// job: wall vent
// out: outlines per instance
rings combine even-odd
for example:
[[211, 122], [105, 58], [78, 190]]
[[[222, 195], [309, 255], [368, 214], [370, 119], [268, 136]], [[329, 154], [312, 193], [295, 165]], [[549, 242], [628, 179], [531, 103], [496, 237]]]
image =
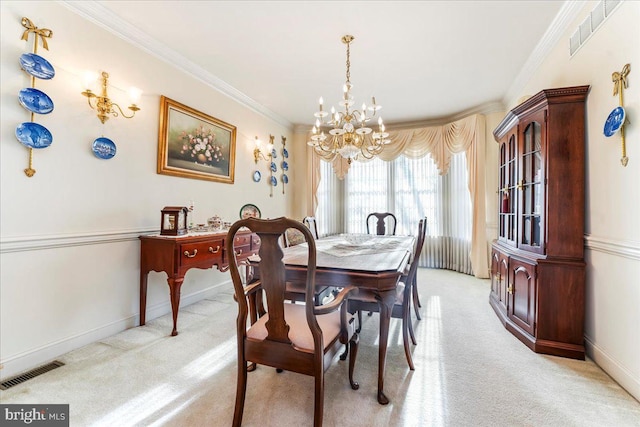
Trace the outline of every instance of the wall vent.
[[604, 0], [599, 2], [596, 6], [579, 26], [569, 39], [569, 46], [570, 56], [572, 56], [578, 51], [580, 47], [584, 45], [591, 36], [622, 2], [624, 0]]
[[45, 373], [62, 366], [64, 366], [64, 363], [59, 361], [54, 361], [52, 362], [34, 369], [24, 373], [13, 377], [5, 381], [0, 384], [0, 390], [6, 390], [12, 387], [22, 383], [28, 380]]

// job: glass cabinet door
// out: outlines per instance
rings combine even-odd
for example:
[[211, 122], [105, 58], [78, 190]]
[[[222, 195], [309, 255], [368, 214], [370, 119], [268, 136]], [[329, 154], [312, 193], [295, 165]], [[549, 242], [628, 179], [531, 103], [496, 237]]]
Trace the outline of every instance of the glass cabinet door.
[[516, 135], [513, 133], [507, 135], [503, 143], [500, 144], [500, 160], [498, 200], [499, 212], [499, 239], [512, 245], [515, 245], [517, 228], [516, 221], [516, 206], [517, 186], [516, 156], [517, 152]]
[[517, 187], [520, 195], [519, 214], [519, 227], [518, 245], [526, 249], [543, 254], [543, 231], [544, 189], [544, 167], [542, 159], [544, 128], [544, 115], [525, 124], [521, 137], [521, 143], [520, 172]]

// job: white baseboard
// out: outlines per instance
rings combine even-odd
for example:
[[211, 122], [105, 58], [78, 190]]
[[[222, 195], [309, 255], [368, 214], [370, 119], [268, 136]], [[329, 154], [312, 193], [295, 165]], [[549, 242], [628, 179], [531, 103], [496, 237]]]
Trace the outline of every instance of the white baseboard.
[[640, 378], [634, 378], [631, 372], [619, 364], [616, 360], [612, 358], [604, 351], [585, 336], [585, 347], [587, 355], [613, 379], [630, 394], [637, 400], [640, 402]]
[[[0, 361], [0, 380], [4, 380], [52, 361], [58, 357], [71, 351], [116, 334], [125, 330], [139, 325], [139, 313], [102, 326], [68, 337], [22, 353]], [[230, 287], [232, 281], [228, 280], [205, 289], [181, 297], [180, 306], [185, 307], [206, 298], [213, 297], [221, 286]], [[147, 320], [151, 320], [167, 314], [171, 313], [170, 301], [147, 307]]]

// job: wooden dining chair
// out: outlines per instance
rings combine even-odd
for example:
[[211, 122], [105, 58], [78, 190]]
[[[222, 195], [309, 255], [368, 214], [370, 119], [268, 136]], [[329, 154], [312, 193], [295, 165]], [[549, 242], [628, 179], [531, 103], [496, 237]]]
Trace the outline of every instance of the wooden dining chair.
[[317, 240], [319, 237], [316, 218], [312, 216], [306, 216], [303, 220], [302, 222], [309, 228], [314, 238]]
[[368, 214], [366, 221], [367, 234], [372, 234], [370, 226], [373, 221], [371, 221], [372, 217], [377, 219], [376, 224], [375, 230], [376, 230], [375, 234], [380, 235], [387, 235], [387, 224], [388, 222], [389, 235], [395, 235], [396, 233], [397, 220], [394, 214], [389, 212], [380, 213], [376, 212]]
[[[417, 320], [422, 320], [420, 310], [422, 306], [419, 297], [417, 285], [417, 273], [413, 278], [413, 282], [411, 286], [412, 290], [412, 301], [414, 310]], [[406, 271], [401, 277], [400, 282], [407, 282], [408, 278], [409, 271], [411, 264], [409, 264]], [[426, 238], [427, 220], [425, 216], [424, 221], [424, 226], [422, 231], [425, 236], [423, 238], [423, 243]], [[410, 328], [412, 340], [415, 345], [417, 343], [413, 334], [412, 328]], [[411, 262], [419, 262], [419, 258], [414, 258]]]
[[[248, 362], [311, 376], [315, 378], [314, 427], [322, 426], [324, 397], [324, 375], [341, 346], [348, 343], [350, 354], [348, 375], [351, 387], [355, 390], [360, 387], [353, 379], [353, 375], [359, 340], [353, 317], [347, 310], [346, 297], [356, 288], [348, 286], [331, 303], [320, 306], [314, 306], [313, 291], [315, 286], [316, 254], [315, 240], [308, 229], [300, 222], [285, 218], [266, 220], [254, 218], [248, 218], [235, 222], [229, 230], [225, 249], [230, 256], [229, 268], [238, 305], [237, 328], [237, 387], [233, 422], [233, 426], [241, 426], [246, 397]], [[282, 260], [283, 252], [279, 240], [288, 228], [295, 228], [301, 231], [308, 246], [308, 265], [306, 269], [306, 304], [292, 304], [284, 298], [286, 270]], [[233, 243], [235, 235], [244, 226], [258, 235], [261, 241], [258, 266], [259, 278], [246, 287], [243, 283]], [[247, 326], [248, 303], [247, 298], [249, 293], [253, 293], [258, 286], [266, 294], [267, 312], [254, 323]]]
[[[395, 302], [390, 317], [402, 319], [402, 328], [404, 349], [408, 364], [411, 370], [415, 370], [409, 344], [409, 338], [411, 338], [413, 345], [417, 344], [411, 321], [410, 309], [413, 298], [412, 289], [415, 285], [417, 272], [418, 262], [424, 244], [426, 229], [426, 218], [419, 220], [418, 233], [411, 263], [406, 275], [401, 276], [401, 281], [397, 286]], [[358, 327], [357, 332], [360, 332], [362, 324], [361, 311], [380, 312], [379, 303], [373, 292], [361, 289], [358, 294], [349, 297], [349, 312], [358, 314]]]
[[[293, 283], [287, 282], [285, 292], [285, 298], [292, 301], [302, 302], [305, 301], [305, 296], [306, 290], [304, 284], [300, 283]], [[305, 242], [304, 235], [297, 228], [290, 228], [285, 231], [282, 240], [284, 244], [284, 247], [294, 246]], [[316, 305], [321, 305], [323, 300], [333, 293], [333, 287], [327, 286], [320, 286], [315, 288], [314, 295], [314, 300]], [[315, 221], [314, 217], [312, 223], [314, 228], [310, 228], [310, 223], [306, 223], [307, 220], [313, 217], [305, 217], [303, 221], [310, 231], [315, 240], [317, 237], [317, 229], [315, 229]]]

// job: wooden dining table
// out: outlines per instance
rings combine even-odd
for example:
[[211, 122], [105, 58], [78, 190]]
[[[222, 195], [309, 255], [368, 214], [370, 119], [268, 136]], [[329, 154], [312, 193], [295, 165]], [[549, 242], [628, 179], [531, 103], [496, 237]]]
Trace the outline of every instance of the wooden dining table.
[[[337, 287], [352, 286], [373, 291], [379, 301], [380, 311], [378, 376], [378, 387], [377, 398], [379, 403], [384, 405], [390, 402], [384, 393], [384, 380], [388, 337], [391, 314], [395, 299], [398, 282], [412, 256], [415, 240], [414, 236], [378, 236], [374, 235], [354, 236], [336, 235], [316, 240], [316, 286], [332, 286]], [[286, 280], [303, 284], [306, 280], [307, 252], [306, 244], [283, 248]]]

